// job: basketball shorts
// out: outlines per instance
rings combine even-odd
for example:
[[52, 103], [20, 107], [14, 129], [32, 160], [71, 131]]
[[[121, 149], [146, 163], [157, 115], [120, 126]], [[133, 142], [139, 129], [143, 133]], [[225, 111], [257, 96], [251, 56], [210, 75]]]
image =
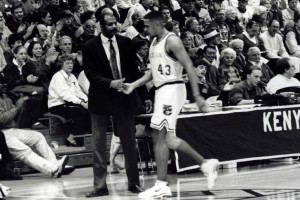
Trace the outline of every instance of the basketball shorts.
[[185, 84], [172, 84], [168, 85], [165, 85], [155, 91], [155, 95], [154, 112], [151, 121], [150, 127], [157, 130], [161, 130], [165, 127], [168, 132], [175, 132], [177, 118], [186, 100], [186, 89]]

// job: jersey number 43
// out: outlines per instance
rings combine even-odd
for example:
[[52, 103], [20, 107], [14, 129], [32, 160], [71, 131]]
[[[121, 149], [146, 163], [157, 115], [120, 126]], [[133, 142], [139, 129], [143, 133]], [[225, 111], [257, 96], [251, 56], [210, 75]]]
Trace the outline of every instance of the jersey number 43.
[[171, 73], [171, 69], [170, 65], [167, 65], [163, 68], [161, 64], [160, 64], [158, 68], [159, 73], [162, 75], [170, 75]]

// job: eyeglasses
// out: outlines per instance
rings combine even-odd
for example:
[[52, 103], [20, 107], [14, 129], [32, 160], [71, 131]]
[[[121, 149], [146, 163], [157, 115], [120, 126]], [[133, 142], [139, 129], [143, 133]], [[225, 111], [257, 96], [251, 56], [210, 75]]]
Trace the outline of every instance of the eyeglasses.
[[86, 25], [86, 28], [91, 29], [95, 29], [97, 27], [95, 26]]

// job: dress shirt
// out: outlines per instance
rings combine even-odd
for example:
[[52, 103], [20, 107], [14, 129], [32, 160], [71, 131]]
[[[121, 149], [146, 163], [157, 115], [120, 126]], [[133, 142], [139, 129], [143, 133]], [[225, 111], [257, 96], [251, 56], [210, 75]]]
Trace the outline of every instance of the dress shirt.
[[82, 100], [83, 101], [87, 102], [88, 100], [87, 95], [84, 94], [81, 89], [76, 78], [73, 74], [67, 75], [67, 73], [63, 70], [59, 70], [52, 78], [49, 86], [48, 103], [48, 107], [50, 108], [56, 106], [65, 104], [67, 102], [71, 102], [75, 104], [80, 104]]
[[[105, 37], [102, 33], [100, 36], [101, 38], [102, 44], [104, 48], [105, 52], [110, 63], [111, 66], [111, 62], [110, 57], [111, 59], [110, 52], [110, 43], [109, 38]], [[120, 77], [122, 77], [121, 69], [120, 66], [121, 66], [120, 63], [120, 58], [119, 49], [117, 43], [116, 38], [115, 36], [111, 38], [114, 49], [115, 49], [117, 62], [119, 74], [120, 74]]]

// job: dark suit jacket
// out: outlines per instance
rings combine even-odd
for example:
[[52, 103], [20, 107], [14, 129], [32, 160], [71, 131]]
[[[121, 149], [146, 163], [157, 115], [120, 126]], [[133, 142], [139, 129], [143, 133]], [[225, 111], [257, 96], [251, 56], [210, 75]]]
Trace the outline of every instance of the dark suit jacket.
[[[117, 110], [120, 106], [120, 99], [125, 106], [135, 112], [138, 104], [142, 102], [138, 98], [139, 95], [135, 92], [129, 95], [118, 92], [114, 89], [110, 88], [110, 83], [113, 79], [113, 76], [109, 61], [105, 52], [104, 48], [102, 44], [101, 38], [99, 35], [94, 37], [88, 41], [83, 45], [83, 65], [86, 75], [90, 82], [89, 95], [89, 111], [94, 114], [112, 114], [119, 111]], [[130, 39], [116, 34], [116, 38], [119, 50], [120, 56], [120, 60], [122, 77], [126, 78], [126, 82], [130, 83], [141, 77], [141, 75], [136, 65], [134, 57], [134, 51], [132, 47]], [[141, 95], [143, 99], [147, 99], [147, 92], [145, 87], [144, 93]]]

